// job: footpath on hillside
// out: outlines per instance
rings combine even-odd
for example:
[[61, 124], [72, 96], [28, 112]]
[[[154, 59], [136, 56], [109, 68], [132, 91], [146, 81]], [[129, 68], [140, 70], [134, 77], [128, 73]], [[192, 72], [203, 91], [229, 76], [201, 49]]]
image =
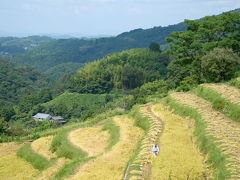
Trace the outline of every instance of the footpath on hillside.
[[207, 129], [210, 134], [217, 138], [219, 143], [221, 143], [221, 150], [222, 148], [224, 154], [226, 154], [230, 155], [227, 159], [230, 163], [226, 166], [232, 171], [233, 175], [231, 178], [238, 179], [240, 179], [240, 123], [231, 120], [221, 113], [213, 109], [211, 103], [191, 93], [174, 93], [170, 95], [172, 96], [171, 97], [180, 103], [191, 107], [197, 110], [202, 116], [202, 117], [207, 124]]

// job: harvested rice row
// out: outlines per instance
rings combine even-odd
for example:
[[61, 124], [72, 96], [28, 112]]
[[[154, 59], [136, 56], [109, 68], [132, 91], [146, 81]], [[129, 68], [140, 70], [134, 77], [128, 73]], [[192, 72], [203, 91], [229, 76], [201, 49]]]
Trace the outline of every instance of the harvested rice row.
[[13, 143], [2, 143], [4, 144], [0, 144], [0, 179], [5, 180], [28, 180], [32, 179], [32, 177], [37, 175], [39, 172], [38, 170], [34, 169], [32, 165], [21, 158], [17, 157], [16, 154], [17, 150], [22, 146], [21, 144]]
[[141, 108], [141, 112], [143, 115], [148, 117], [150, 121], [150, 126], [149, 130], [147, 134], [142, 141], [140, 149], [140, 151], [137, 155], [133, 162], [129, 165], [129, 169], [128, 176], [130, 180], [137, 179], [144, 179], [149, 178], [151, 172], [152, 154], [151, 152], [153, 145], [158, 143], [159, 138], [163, 131], [164, 127], [163, 123], [160, 118], [155, 115], [151, 110], [152, 104], [148, 104]]
[[207, 87], [212, 89], [217, 92], [224, 98], [231, 102], [231, 103], [240, 105], [240, 90], [238, 88], [226, 85], [210, 84], [202, 84], [201, 86]]
[[227, 157], [227, 160], [229, 160], [229, 164], [227, 166], [232, 173], [232, 177], [230, 178], [236, 179], [240, 179], [240, 123], [232, 121], [226, 117], [226, 116], [219, 112], [214, 110], [211, 105], [211, 103], [193, 94], [189, 93], [173, 93], [175, 94], [171, 94], [171, 97], [176, 100], [180, 103], [191, 107], [196, 109], [202, 116], [208, 127], [207, 129], [209, 133], [210, 134], [217, 138], [221, 144], [220, 148], [223, 150], [223, 153], [232, 155]]
[[123, 174], [127, 163], [130, 158], [134, 153], [136, 145], [140, 138], [143, 134], [143, 131], [139, 128], [134, 126], [134, 119], [130, 118], [126, 116], [117, 116], [113, 118], [114, 123], [120, 128], [120, 135], [118, 143], [112, 147], [111, 151], [106, 152], [101, 156], [99, 156], [95, 159], [89, 161], [78, 168], [78, 172], [68, 179], [72, 180], [98, 180], [102, 179], [107, 180], [123, 179]]
[[105, 149], [108, 145], [108, 141], [110, 137], [108, 131], [102, 131], [102, 126], [95, 126], [97, 127], [92, 127], [80, 128], [70, 132], [68, 138], [71, 143], [77, 147], [78, 147], [84, 151], [85, 152], [87, 152], [89, 157], [94, 156], [96, 156], [104, 152]]
[[55, 154], [51, 152], [50, 148], [53, 137], [54, 136], [46, 136], [48, 137], [43, 137], [36, 140], [31, 143], [31, 147], [34, 152], [35, 150], [35, 152], [49, 160], [57, 157], [56, 156]]
[[165, 128], [160, 142], [160, 154], [153, 160], [152, 167], [152, 172], [151, 179], [156, 180], [181, 179], [205, 179], [210, 177], [207, 166], [205, 163], [205, 157], [201, 153], [195, 143], [195, 139], [193, 135], [193, 131], [192, 122], [190, 119], [183, 118], [177, 115], [173, 114], [173, 112], [167, 109], [167, 107], [161, 104], [153, 105], [153, 112], [158, 115], [163, 119]]

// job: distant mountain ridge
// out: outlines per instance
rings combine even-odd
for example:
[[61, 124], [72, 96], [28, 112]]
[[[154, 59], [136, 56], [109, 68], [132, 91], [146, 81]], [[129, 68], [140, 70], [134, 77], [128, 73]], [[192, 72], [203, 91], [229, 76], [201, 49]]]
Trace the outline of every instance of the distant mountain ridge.
[[[13, 57], [12, 60], [19, 65], [31, 66], [39, 70], [44, 72], [53, 67], [57, 65], [71, 62], [74, 63], [85, 63], [100, 59], [110, 53], [117, 52], [134, 48], [144, 48], [148, 47], [151, 42], [156, 42], [162, 45], [166, 45], [165, 38], [170, 36], [172, 32], [181, 31], [185, 31], [187, 27], [183, 22], [174, 25], [170, 25], [166, 27], [155, 27], [148, 29], [137, 29], [127, 32], [125, 32], [115, 37], [111, 37], [85, 40], [87, 39], [79, 39], [75, 38], [69, 39], [59, 39], [44, 43], [34, 48], [29, 49], [24, 53]], [[236, 9], [230, 12], [240, 12], [240, 9]]]

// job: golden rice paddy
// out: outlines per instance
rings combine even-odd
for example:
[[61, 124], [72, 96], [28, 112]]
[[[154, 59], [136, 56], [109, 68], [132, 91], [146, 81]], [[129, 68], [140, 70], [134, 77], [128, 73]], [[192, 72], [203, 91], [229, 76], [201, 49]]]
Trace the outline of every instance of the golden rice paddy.
[[54, 166], [51, 167], [42, 172], [40, 176], [37, 178], [35, 179], [40, 180], [47, 180], [52, 179], [57, 172], [67, 163], [69, 162], [69, 160], [64, 158], [59, 158]]
[[213, 84], [203, 84], [202, 86], [210, 88], [219, 93], [222, 97], [235, 104], [236, 104], [240, 105], [240, 89], [239, 89], [235, 87], [223, 85]]
[[0, 152], [1, 156], [0, 157], [0, 179], [3, 180], [28, 180], [32, 179], [33, 176], [36, 176], [39, 172], [38, 170], [34, 169], [32, 165], [20, 158], [16, 156], [16, 152], [21, 146], [20, 144], [14, 143], [2, 143], [4, 144], [0, 144]]
[[104, 152], [105, 149], [108, 145], [108, 141], [110, 137], [108, 131], [102, 131], [102, 126], [96, 126], [98, 127], [94, 127], [80, 128], [75, 130], [71, 132], [70, 131], [69, 138], [68, 136], [70, 142], [74, 145], [78, 147], [84, 151], [88, 153], [88, 156], [96, 156]]
[[31, 147], [35, 152], [49, 160], [56, 157], [56, 155], [51, 152], [50, 149], [51, 144], [53, 137], [54, 136], [46, 136], [48, 137], [43, 137], [38, 139], [31, 143]]
[[204, 164], [205, 159], [197, 147], [194, 143], [192, 130], [190, 129], [188, 124], [188, 120], [174, 114], [161, 104], [158, 104], [153, 107], [155, 113], [160, 115], [164, 122], [165, 127], [164, 132], [160, 139], [159, 148], [160, 146], [160, 152], [158, 156], [153, 160], [152, 169], [152, 179], [155, 180], [181, 179], [203, 179], [204, 175], [207, 174], [207, 168], [205, 162]]
[[207, 129], [209, 133], [210, 134], [217, 138], [221, 144], [221, 149], [223, 150], [223, 154], [224, 153], [232, 155], [226, 159], [230, 161], [227, 167], [231, 170], [233, 174], [232, 178], [240, 179], [240, 124], [239, 122], [235, 122], [231, 120], [221, 113], [213, 109], [211, 103], [193, 94], [189, 93], [173, 93], [175, 94], [171, 94], [171, 97], [180, 103], [191, 107], [196, 109], [202, 116], [202, 117], [206, 123], [208, 128]]
[[105, 153], [97, 158], [88, 162], [80, 167], [78, 172], [69, 179], [74, 180], [80, 180], [78, 179], [85, 180], [112, 180], [123, 179], [124, 170], [130, 157], [133, 155], [136, 147], [136, 144], [140, 138], [143, 134], [143, 131], [139, 128], [134, 126], [134, 119], [123, 116], [118, 116], [113, 118], [115, 124], [120, 127], [120, 136], [119, 141], [110, 151]]

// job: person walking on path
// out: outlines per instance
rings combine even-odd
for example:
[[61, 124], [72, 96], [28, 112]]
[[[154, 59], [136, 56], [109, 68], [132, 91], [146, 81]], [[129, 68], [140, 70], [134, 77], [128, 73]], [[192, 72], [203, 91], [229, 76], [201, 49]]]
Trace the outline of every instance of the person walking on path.
[[155, 144], [154, 146], [153, 144], [152, 153], [156, 156], [157, 156], [159, 152], [159, 148], [157, 144]]

